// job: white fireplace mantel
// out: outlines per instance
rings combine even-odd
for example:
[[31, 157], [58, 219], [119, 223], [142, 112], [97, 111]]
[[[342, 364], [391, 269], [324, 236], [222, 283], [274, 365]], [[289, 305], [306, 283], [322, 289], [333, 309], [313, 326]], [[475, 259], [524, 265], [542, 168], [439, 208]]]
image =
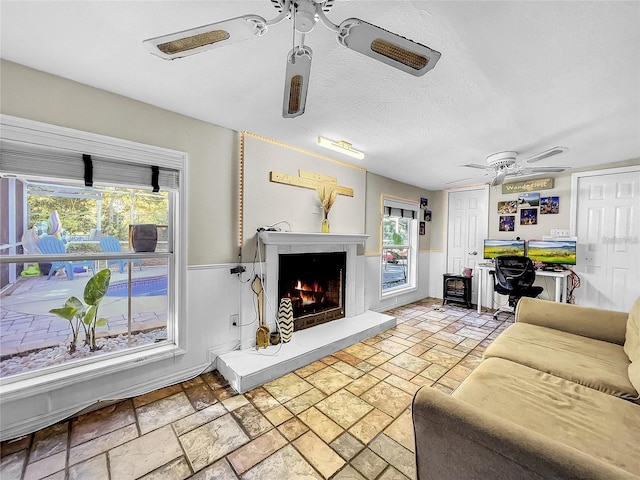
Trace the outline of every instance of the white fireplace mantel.
[[329, 244], [340, 245], [354, 245], [363, 244], [369, 236], [364, 234], [347, 234], [325, 233], [292, 232], [272, 231], [265, 231], [260, 232], [259, 236], [262, 242], [266, 245], [325, 245]]

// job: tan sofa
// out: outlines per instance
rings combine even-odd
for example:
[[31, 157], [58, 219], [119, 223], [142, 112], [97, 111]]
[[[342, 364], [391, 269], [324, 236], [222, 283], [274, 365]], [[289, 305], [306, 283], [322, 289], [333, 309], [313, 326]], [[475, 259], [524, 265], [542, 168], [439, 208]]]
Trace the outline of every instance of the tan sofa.
[[413, 404], [418, 480], [505, 479], [639, 479], [640, 473], [640, 298], [635, 303], [630, 314], [526, 298], [518, 303], [515, 323], [502, 332], [486, 350], [482, 362], [450, 396], [426, 386], [417, 392]]

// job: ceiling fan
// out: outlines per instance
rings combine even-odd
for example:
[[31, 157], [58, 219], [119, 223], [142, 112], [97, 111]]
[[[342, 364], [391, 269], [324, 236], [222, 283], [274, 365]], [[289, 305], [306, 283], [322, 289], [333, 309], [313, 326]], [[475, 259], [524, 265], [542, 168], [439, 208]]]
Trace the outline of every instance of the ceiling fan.
[[[568, 148], [558, 146], [521, 160], [518, 157], [518, 153], [514, 151], [507, 151], [499, 152], [489, 155], [486, 159], [486, 165], [472, 163], [461, 166], [472, 168], [486, 170], [484, 176], [491, 176], [490, 186], [494, 186], [502, 184], [507, 177], [518, 177], [538, 174], [543, 173], [555, 173], [563, 171], [570, 167], [565, 167], [543, 166], [539, 167], [527, 166], [526, 164], [534, 163], [565, 152]], [[477, 177], [472, 177], [451, 182], [449, 184], [462, 182]]]
[[313, 30], [318, 20], [327, 28], [335, 32], [339, 44], [415, 76], [421, 76], [434, 67], [441, 56], [440, 52], [357, 18], [346, 19], [339, 25], [332, 23], [325, 15], [333, 6], [335, 0], [270, 0], [280, 14], [268, 21], [257, 15], [245, 15], [145, 40], [143, 44], [155, 55], [166, 60], [171, 60], [264, 35], [272, 27], [286, 18], [292, 20], [294, 37], [292, 50], [287, 54], [287, 60], [283, 109], [283, 118], [294, 118], [304, 113], [312, 58], [312, 49], [305, 45], [305, 35]]

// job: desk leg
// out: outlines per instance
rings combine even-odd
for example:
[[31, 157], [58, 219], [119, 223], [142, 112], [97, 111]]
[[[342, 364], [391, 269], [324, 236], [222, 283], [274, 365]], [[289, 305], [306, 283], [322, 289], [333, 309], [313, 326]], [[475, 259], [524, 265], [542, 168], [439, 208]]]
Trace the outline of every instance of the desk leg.
[[483, 278], [484, 274], [483, 270], [479, 269], [478, 272], [478, 278], [477, 299], [477, 313], [480, 314], [482, 313], [482, 308], [483, 286]]
[[555, 280], [555, 301], [557, 302], [561, 302], [562, 300], [562, 286], [564, 282], [562, 277], [556, 277]]

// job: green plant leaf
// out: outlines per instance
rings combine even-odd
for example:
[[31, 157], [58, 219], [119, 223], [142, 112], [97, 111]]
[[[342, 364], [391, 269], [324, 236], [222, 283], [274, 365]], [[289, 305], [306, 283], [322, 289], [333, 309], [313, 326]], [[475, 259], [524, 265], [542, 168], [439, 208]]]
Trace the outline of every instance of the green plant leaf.
[[74, 307], [66, 306], [65, 307], [52, 309], [48, 312], [54, 314], [71, 322], [73, 319], [77, 311]]
[[108, 323], [106, 318], [102, 317], [103, 318], [99, 318], [96, 322], [96, 326], [99, 327], [106, 326], [107, 324]]
[[107, 292], [111, 277], [111, 271], [108, 269], [103, 269], [90, 278], [84, 290], [84, 301], [89, 305], [98, 305]]
[[91, 305], [87, 311], [83, 319], [83, 322], [87, 325], [91, 325], [92, 323], [95, 319], [97, 312], [97, 306], [93, 305]]
[[65, 307], [72, 307], [78, 310], [82, 310], [84, 307], [84, 303], [76, 297], [72, 296], [67, 299], [65, 303]]

